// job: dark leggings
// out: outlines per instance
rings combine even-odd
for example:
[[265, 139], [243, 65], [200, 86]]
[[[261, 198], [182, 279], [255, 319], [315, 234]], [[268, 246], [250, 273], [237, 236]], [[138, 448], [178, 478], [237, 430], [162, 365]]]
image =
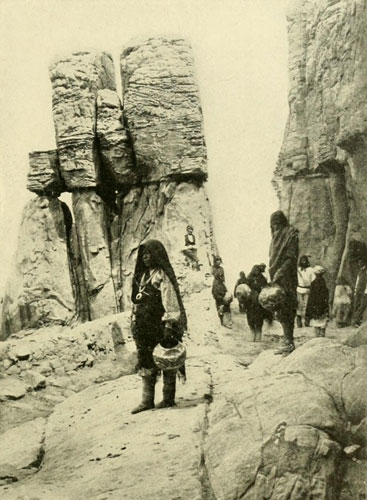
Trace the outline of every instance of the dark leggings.
[[284, 337], [287, 343], [294, 344], [294, 323], [296, 315], [297, 309], [297, 298], [296, 291], [291, 290], [286, 292], [287, 294], [286, 300], [282, 308], [278, 311], [277, 316], [282, 326], [283, 330]]
[[136, 348], [137, 348], [138, 368], [143, 368], [148, 369], [157, 368], [153, 360], [153, 356], [152, 355], [153, 351], [156, 346], [160, 341], [160, 339], [143, 339], [135, 338]]

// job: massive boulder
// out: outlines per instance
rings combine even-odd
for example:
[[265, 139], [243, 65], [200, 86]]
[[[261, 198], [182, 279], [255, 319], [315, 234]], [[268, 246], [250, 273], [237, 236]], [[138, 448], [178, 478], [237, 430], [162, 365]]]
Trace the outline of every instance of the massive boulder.
[[99, 89], [115, 89], [114, 68], [112, 58], [108, 53], [79, 52], [58, 60], [50, 66], [50, 75], [53, 91], [52, 103], [57, 145], [62, 176], [69, 190], [96, 186], [99, 181], [99, 161], [95, 136], [97, 108], [96, 103]]
[[[367, 437], [357, 430], [365, 418], [366, 404], [366, 390], [358, 382], [366, 369], [367, 361], [365, 345], [353, 349], [327, 339], [315, 339], [308, 342], [287, 358], [281, 358], [268, 351], [261, 354], [246, 373], [239, 374], [233, 369], [233, 380], [221, 381], [218, 387], [214, 386], [213, 402], [208, 413], [208, 428], [204, 443], [204, 458], [214, 496], [217, 500], [256, 499], [265, 498], [272, 500], [288, 498], [294, 500], [306, 498], [334, 499], [353, 488], [354, 463], [349, 461], [347, 454], [349, 445], [358, 450], [364, 444]], [[356, 495], [348, 497], [357, 499], [362, 489], [355, 486]], [[365, 473], [365, 463], [360, 470]]]
[[367, 242], [367, 219], [364, 207], [367, 201], [364, 187], [367, 180], [366, 162], [367, 154], [366, 140], [367, 124], [367, 81], [366, 72], [367, 58], [365, 47], [367, 32], [366, 3], [362, 0], [351, 2], [329, 0], [308, 0], [304, 2], [294, 0], [289, 3], [288, 16], [289, 60], [290, 87], [289, 92], [289, 116], [274, 182], [280, 198], [282, 208], [296, 227], [300, 230], [300, 250], [311, 255], [313, 264], [320, 263], [326, 268], [329, 285], [334, 286], [337, 277], [345, 279], [353, 287], [355, 276], [349, 250], [350, 243], [356, 241]]
[[60, 172], [57, 151], [53, 150], [54, 151], [47, 151], [33, 152], [29, 153], [29, 161], [30, 167], [27, 179], [27, 189], [30, 191], [40, 195], [50, 195], [57, 196], [61, 194], [65, 189], [64, 183], [61, 177]]
[[126, 47], [121, 56], [121, 69], [124, 103], [124, 114], [133, 142], [137, 167], [147, 181], [154, 181], [171, 178], [179, 179], [183, 177], [204, 179], [207, 175], [207, 161], [201, 109], [198, 88], [195, 78], [192, 50], [187, 42], [179, 38], [149, 38]]
[[25, 328], [34, 328], [49, 324], [68, 324], [75, 314], [75, 305], [73, 293], [73, 286], [69, 267], [68, 234], [70, 227], [65, 219], [65, 208], [58, 199], [44, 196], [38, 196], [30, 201], [25, 207], [19, 232], [18, 244], [13, 267], [4, 296], [2, 315], [2, 329], [1, 338], [4, 339], [12, 333]]

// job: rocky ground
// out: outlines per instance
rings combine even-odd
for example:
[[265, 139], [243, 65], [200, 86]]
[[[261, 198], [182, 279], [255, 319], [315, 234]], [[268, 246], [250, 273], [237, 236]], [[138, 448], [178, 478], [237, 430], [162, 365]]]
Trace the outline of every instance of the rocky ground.
[[[313, 328], [296, 329], [296, 351], [286, 358], [272, 354], [281, 339], [280, 325], [265, 326], [262, 343], [252, 343], [245, 317], [239, 314], [236, 303], [233, 307], [233, 330], [219, 326], [209, 292], [205, 290], [188, 301], [190, 336], [187, 340], [188, 355], [186, 384], [177, 383], [177, 407], [131, 415], [130, 410], [140, 401], [140, 378], [133, 373], [134, 355], [133, 345], [127, 333], [128, 317], [122, 314], [77, 327], [68, 344], [62, 329], [47, 332], [48, 338], [58, 338], [53, 344], [62, 363], [55, 369], [55, 353], [43, 353], [52, 366], [41, 374], [35, 348], [29, 353], [30, 340], [35, 347], [37, 332], [15, 340], [18, 354], [7, 369], [0, 380], [1, 418], [0, 495], [3, 500], [145, 499], [196, 500], [336, 498], [360, 500], [366, 492], [365, 478], [366, 464], [360, 430], [349, 436], [350, 426], [366, 425], [357, 413], [366, 406], [363, 391], [348, 397], [338, 389], [349, 380], [355, 389], [365, 379], [367, 351], [364, 345], [354, 349], [341, 344], [351, 333], [351, 329], [338, 330], [331, 327], [327, 330], [327, 339], [313, 339]], [[91, 345], [90, 337], [97, 338], [93, 348], [84, 350], [82, 345]], [[157, 401], [161, 398], [161, 380], [156, 387]], [[21, 368], [19, 364], [33, 361], [35, 365]], [[116, 332], [116, 321], [123, 337]], [[105, 351], [95, 347], [104, 344]], [[4, 346], [1, 358], [5, 363]], [[340, 484], [340, 474], [345, 482]]]

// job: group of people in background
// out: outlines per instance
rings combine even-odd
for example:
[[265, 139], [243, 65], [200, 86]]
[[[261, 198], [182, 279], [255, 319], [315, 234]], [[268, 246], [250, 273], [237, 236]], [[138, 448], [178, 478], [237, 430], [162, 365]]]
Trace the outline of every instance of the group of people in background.
[[[299, 246], [297, 229], [289, 225], [287, 218], [281, 210], [272, 214], [270, 222], [272, 238], [269, 255], [269, 282], [264, 275], [267, 266], [263, 263], [253, 266], [247, 277], [242, 270], [234, 288], [234, 296], [238, 298], [239, 312], [247, 314], [247, 321], [255, 342], [261, 340], [262, 328], [265, 320], [271, 325], [274, 317], [281, 323], [284, 337], [282, 347], [275, 353], [282, 354], [288, 354], [294, 350], [294, 330], [295, 318], [298, 327], [311, 326], [315, 327], [315, 336], [324, 336], [329, 316], [329, 294], [324, 277], [325, 270], [320, 266], [311, 267], [308, 256], [303, 254], [298, 261]], [[219, 317], [223, 326], [231, 327], [223, 319], [223, 311], [230, 315], [230, 298], [224, 280], [224, 271], [222, 266], [213, 265], [213, 282], [212, 293], [215, 300]], [[262, 290], [270, 286], [280, 287], [282, 299], [278, 307], [270, 310], [262, 305], [260, 295]], [[215, 262], [222, 261], [217, 256]]]

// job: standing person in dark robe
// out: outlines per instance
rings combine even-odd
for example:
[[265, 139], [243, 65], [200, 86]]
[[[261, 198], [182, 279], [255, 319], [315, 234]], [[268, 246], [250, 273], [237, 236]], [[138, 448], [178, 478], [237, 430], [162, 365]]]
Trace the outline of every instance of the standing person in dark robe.
[[235, 284], [233, 296], [234, 295], [235, 297], [236, 293], [236, 289], [238, 285], [243, 284], [248, 284], [248, 282], [245, 274], [244, 271], [242, 271], [239, 273], [239, 277]]
[[254, 265], [247, 278], [251, 293], [246, 310], [248, 324], [253, 335], [253, 341], [257, 342], [261, 340], [262, 330], [264, 319], [269, 317], [269, 313], [260, 305], [258, 297], [263, 287], [267, 285], [267, 280], [262, 274], [260, 265]]
[[298, 282], [297, 275], [297, 265], [299, 248], [298, 237], [298, 231], [295, 227], [290, 226], [286, 217], [283, 212], [279, 210], [273, 213], [270, 221], [272, 237], [270, 248], [269, 271], [271, 283], [278, 285], [285, 291], [285, 299], [282, 305], [276, 312], [276, 316], [282, 326], [284, 338], [283, 345], [275, 354], [289, 354], [295, 349], [294, 342], [294, 324], [297, 308], [297, 296], [296, 291]]
[[258, 265], [258, 267], [261, 273], [264, 277], [267, 283], [267, 280], [265, 276], [264, 275], [264, 274], [266, 270], [266, 264], [264, 263], [262, 263]]
[[[262, 282], [263, 283], [262, 287], [268, 284], [268, 281], [264, 274], [266, 270], [266, 264], [264, 263], [262, 263], [257, 266], [260, 272], [263, 279]], [[267, 322], [269, 327], [272, 325], [273, 321], [273, 314], [272, 312], [265, 309], [264, 310], [264, 318]]]
[[248, 283], [251, 289], [257, 291], [255, 292], [260, 293], [261, 289], [265, 286], [267, 285], [267, 281], [265, 277], [263, 275], [261, 270], [260, 265], [254, 265], [252, 269], [247, 278]]
[[354, 292], [353, 306], [352, 321], [352, 325], [356, 327], [360, 326], [364, 318], [364, 313], [367, 307], [367, 268], [365, 260], [360, 259], [358, 263], [359, 265], [359, 270], [355, 285]]
[[307, 304], [306, 313], [306, 320], [307, 318], [311, 326], [313, 326], [315, 331], [315, 337], [324, 337], [329, 316], [329, 292], [324, 279], [323, 275], [326, 271], [320, 266], [314, 266], [313, 272], [315, 277], [310, 286], [310, 291]]
[[[242, 284], [248, 284], [246, 276], [243, 270], [239, 273], [239, 277], [235, 285], [234, 289], [234, 293], [233, 294], [235, 298], [236, 296], [236, 291], [238, 286]], [[239, 300], [239, 311], [242, 312], [240, 313], [245, 312], [245, 307], [243, 302]]]
[[231, 314], [230, 305], [226, 299], [228, 292], [227, 288], [225, 284], [225, 279], [224, 270], [221, 265], [222, 261], [219, 256], [215, 256], [213, 259], [212, 273], [213, 275], [212, 294], [215, 300], [217, 310], [220, 321], [222, 325], [228, 328], [232, 328]]
[[[133, 312], [132, 323], [132, 333], [136, 344], [138, 361], [138, 371], [142, 378], [142, 403], [132, 411], [133, 414], [153, 408], [154, 404], [155, 387], [158, 370], [153, 359], [153, 351], [157, 344], [165, 340], [171, 340], [180, 341], [187, 326], [186, 316], [176, 277], [165, 248], [159, 240], [150, 240], [139, 246], [133, 280], [132, 291]], [[168, 407], [175, 405], [176, 375], [176, 370], [163, 370], [163, 401], [155, 407], [159, 408]], [[182, 370], [184, 376], [184, 366]]]

